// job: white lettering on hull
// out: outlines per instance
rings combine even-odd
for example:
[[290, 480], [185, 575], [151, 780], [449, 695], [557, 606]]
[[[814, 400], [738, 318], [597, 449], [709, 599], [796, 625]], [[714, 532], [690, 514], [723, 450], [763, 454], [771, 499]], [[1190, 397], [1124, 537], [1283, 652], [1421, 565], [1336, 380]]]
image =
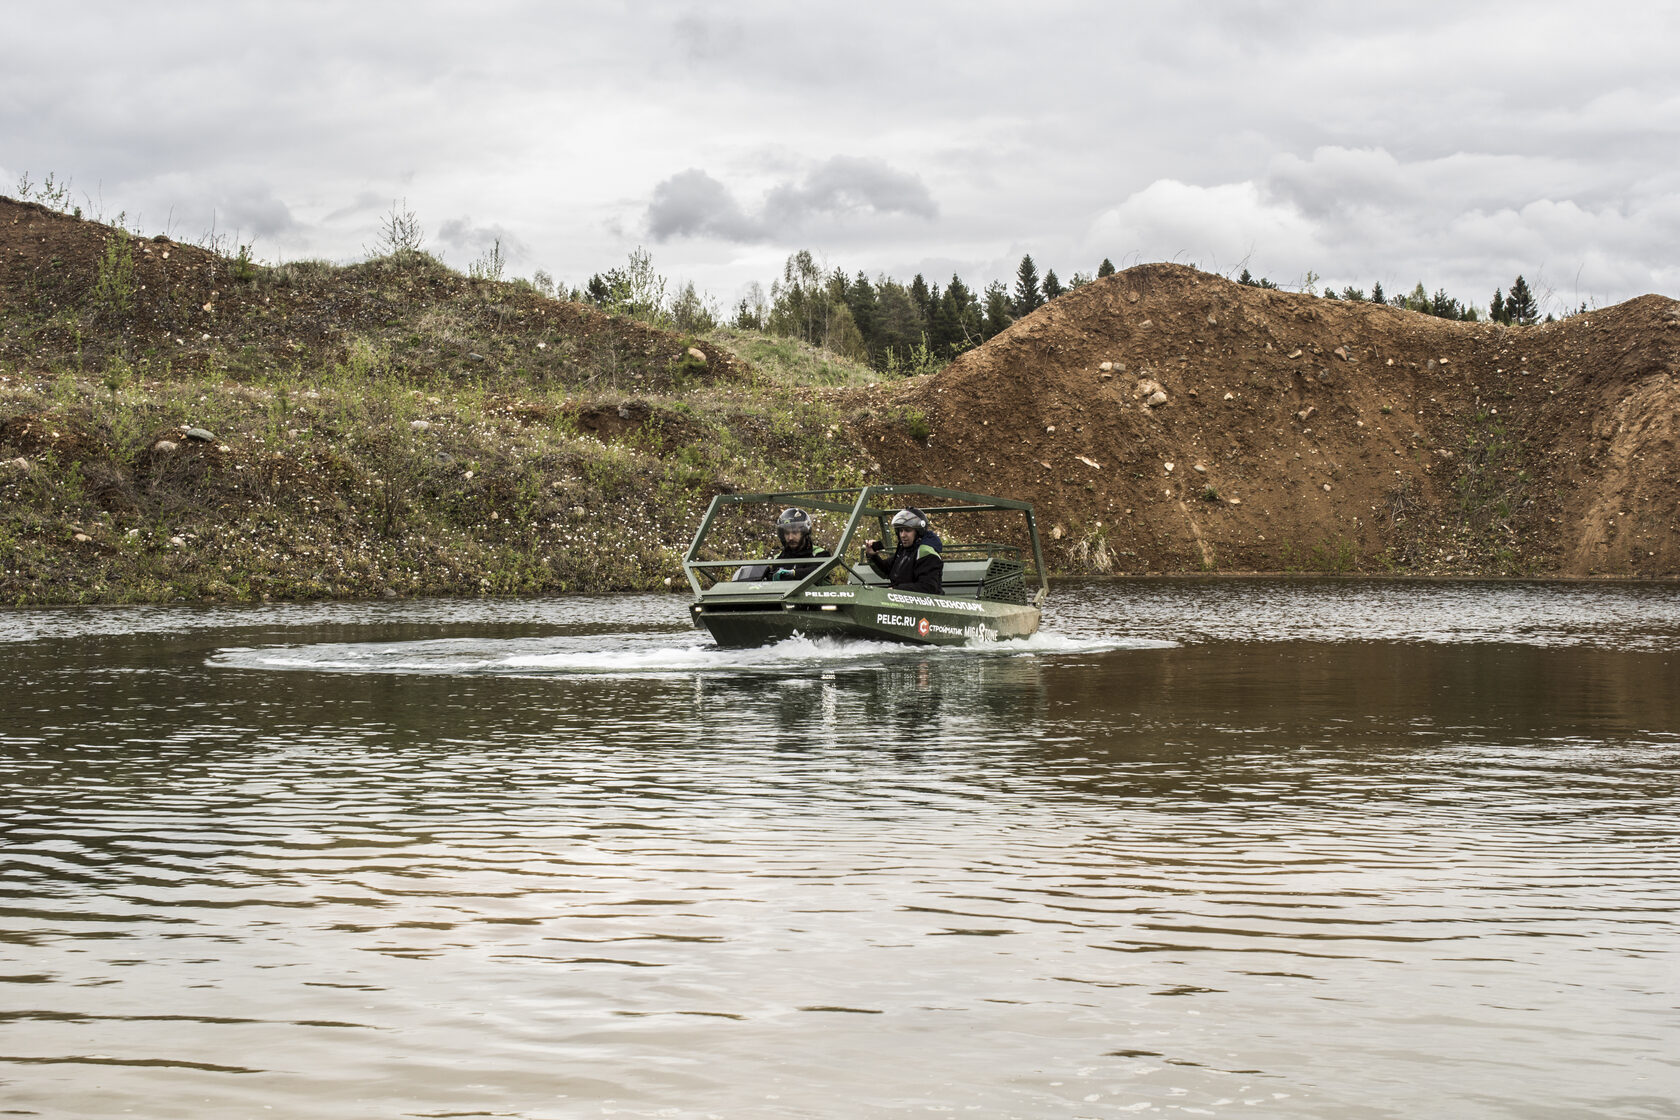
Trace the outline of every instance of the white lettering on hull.
[[886, 596], [889, 602], [916, 607], [941, 609], [973, 613], [984, 613], [984, 606], [977, 601], [948, 599], [930, 596], [905, 594], [900, 592], [888, 592]]
[[875, 624], [913, 630], [921, 637], [939, 636], [964, 638], [971, 641], [988, 642], [998, 640], [999, 630], [982, 622], [977, 622], [962, 626], [951, 626], [910, 615], [878, 612], [875, 617]]

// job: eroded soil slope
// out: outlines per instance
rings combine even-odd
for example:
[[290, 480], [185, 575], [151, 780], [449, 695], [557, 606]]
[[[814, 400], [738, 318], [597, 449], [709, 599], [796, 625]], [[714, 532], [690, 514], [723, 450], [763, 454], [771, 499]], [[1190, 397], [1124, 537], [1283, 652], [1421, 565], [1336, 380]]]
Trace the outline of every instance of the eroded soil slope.
[[1127, 270], [1058, 299], [936, 375], [873, 391], [875, 416], [925, 418], [925, 424], [881, 423], [863, 441], [887, 478], [925, 478], [955, 487], [1026, 497], [1038, 506], [1062, 565], [1129, 572], [1325, 570], [1668, 577], [1680, 574], [1680, 459], [1676, 450], [1680, 303], [1654, 295], [1550, 324], [1523, 328], [1447, 321], [1389, 307], [1247, 287], [1181, 266], [1156, 263]]

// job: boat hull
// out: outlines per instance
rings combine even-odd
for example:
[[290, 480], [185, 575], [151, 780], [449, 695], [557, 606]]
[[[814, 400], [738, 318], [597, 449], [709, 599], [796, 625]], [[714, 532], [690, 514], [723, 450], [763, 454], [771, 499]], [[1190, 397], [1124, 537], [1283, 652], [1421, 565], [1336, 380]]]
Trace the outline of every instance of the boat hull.
[[800, 635], [815, 639], [887, 641], [904, 644], [959, 646], [1028, 637], [1038, 629], [1041, 611], [1035, 606], [867, 587], [819, 588], [786, 596], [776, 593], [773, 584], [723, 585], [726, 594], [704, 597], [692, 606], [694, 624], [707, 630], [721, 647], [738, 648], [761, 646]]

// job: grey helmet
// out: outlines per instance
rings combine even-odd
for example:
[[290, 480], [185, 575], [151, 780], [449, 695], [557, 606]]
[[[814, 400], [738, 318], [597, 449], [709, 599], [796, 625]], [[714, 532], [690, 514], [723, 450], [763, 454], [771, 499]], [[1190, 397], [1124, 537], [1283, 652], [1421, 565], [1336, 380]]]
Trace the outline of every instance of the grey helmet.
[[784, 546], [788, 545], [788, 537], [791, 532], [802, 532], [809, 541], [812, 530], [812, 519], [806, 511], [795, 506], [782, 511], [778, 517], [775, 525], [778, 537]]
[[916, 507], [907, 507], [898, 511], [891, 520], [891, 526], [894, 532], [908, 528], [920, 533], [928, 528], [928, 521], [924, 513]]

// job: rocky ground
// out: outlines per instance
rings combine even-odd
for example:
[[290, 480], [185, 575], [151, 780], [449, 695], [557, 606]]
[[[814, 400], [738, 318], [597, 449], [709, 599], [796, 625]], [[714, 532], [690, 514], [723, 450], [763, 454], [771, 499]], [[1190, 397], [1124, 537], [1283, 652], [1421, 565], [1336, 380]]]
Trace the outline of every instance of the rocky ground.
[[1387, 307], [1242, 286], [1179, 265], [1142, 265], [1066, 294], [937, 374], [895, 382], [785, 341], [724, 331], [696, 339], [546, 297], [525, 284], [469, 279], [418, 253], [340, 267], [310, 262], [270, 267], [0, 198], [0, 603], [535, 592], [664, 586], [712, 492], [917, 481], [1026, 499], [1035, 504], [1059, 573], [1295, 572], [1673, 578], [1680, 575], [1680, 460], [1675, 445], [1680, 304], [1656, 295], [1533, 328], [1452, 322]]

